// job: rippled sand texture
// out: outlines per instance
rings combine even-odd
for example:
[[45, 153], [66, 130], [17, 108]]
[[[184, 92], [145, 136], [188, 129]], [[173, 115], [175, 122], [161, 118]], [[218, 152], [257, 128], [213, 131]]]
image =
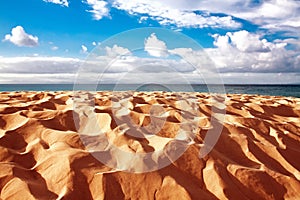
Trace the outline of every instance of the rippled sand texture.
[[[221, 136], [212, 151], [201, 160], [198, 155], [204, 139], [209, 130], [214, 128], [210, 123], [211, 105], [207, 94], [194, 93], [181, 95], [198, 101], [197, 111], [199, 119], [199, 130], [185, 153], [171, 165], [157, 171], [139, 174], [121, 172], [110, 168], [101, 163], [88, 153], [76, 131], [72, 111], [73, 107], [72, 92], [17, 92], [13, 93], [0, 93], [0, 199], [138, 199], [300, 199], [300, 99], [294, 98], [245, 95], [228, 95], [225, 121]], [[166, 145], [166, 139], [170, 142], [174, 139], [178, 126], [183, 120], [176, 105], [176, 94], [160, 92], [135, 93], [130, 105], [130, 115], [134, 123], [143, 126], [149, 123], [149, 111], [152, 104], [159, 104], [168, 110], [163, 130], [158, 133], [162, 141], [149, 142], [144, 138], [136, 138], [128, 133], [120, 134], [118, 124], [112, 116], [111, 105], [113, 98], [109, 92], [97, 93], [96, 100], [96, 114], [102, 123], [101, 127], [115, 145], [131, 151], [142, 152], [154, 151], [162, 145]]]

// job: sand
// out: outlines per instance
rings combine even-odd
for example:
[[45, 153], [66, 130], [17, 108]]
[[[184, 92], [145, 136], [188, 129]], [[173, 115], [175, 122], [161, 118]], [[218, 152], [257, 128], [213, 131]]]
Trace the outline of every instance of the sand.
[[[294, 199], [300, 199], [300, 98], [260, 96], [256, 95], [227, 95], [226, 104], [226, 114], [223, 128], [218, 141], [212, 151], [202, 158], [198, 156], [209, 130], [216, 128], [210, 117], [212, 108], [209, 95], [199, 93], [179, 94], [185, 98], [193, 99], [197, 106], [193, 108], [197, 115], [197, 131], [184, 152], [177, 160], [164, 168], [145, 173], [132, 173], [113, 168], [102, 163], [92, 155], [84, 145], [78, 133], [78, 124], [74, 123], [72, 92], [1, 92], [0, 97], [0, 199], [145, 199]], [[179, 108], [176, 102], [176, 97], [174, 93], [153, 92], [135, 93], [126, 106], [129, 110], [118, 110], [112, 111], [112, 102], [117, 102], [110, 92], [101, 92], [96, 95], [95, 106], [95, 114], [100, 124], [100, 128], [113, 144], [123, 150], [133, 153], [147, 153], [162, 149], [169, 143], [174, 141], [181, 124], [185, 124], [183, 113], [187, 116], [192, 110], [185, 110], [184, 106]], [[136, 138], [127, 131], [121, 131], [123, 125], [118, 122], [118, 116], [123, 116], [126, 112], [135, 124], [143, 127], [150, 123], [149, 116], [151, 105], [158, 105], [168, 111], [164, 114], [165, 121], [161, 130], [157, 130], [155, 139], [147, 138]], [[133, 169], [131, 165], [126, 163], [118, 166]], [[108, 152], [112, 157], [117, 156], [116, 152]], [[162, 115], [160, 107], [157, 112]], [[120, 101], [120, 109], [124, 106]], [[108, 147], [103, 147], [103, 151]]]

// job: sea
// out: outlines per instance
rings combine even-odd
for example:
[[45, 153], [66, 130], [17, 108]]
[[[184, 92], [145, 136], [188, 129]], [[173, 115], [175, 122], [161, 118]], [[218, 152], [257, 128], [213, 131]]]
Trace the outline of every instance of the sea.
[[218, 85], [206, 85], [202, 84], [184, 85], [179, 84], [177, 85], [165, 85], [163, 86], [155, 84], [138, 85], [126, 84], [121, 85], [107, 84], [98, 85], [97, 87], [89, 85], [83, 85], [79, 87], [72, 84], [0, 84], [0, 92], [17, 91], [64, 91], [81, 90], [85, 90], [85, 88], [92, 88], [97, 91], [125, 91], [129, 90], [138, 91], [165, 91], [188, 92], [193, 91], [198, 92], [209, 93], [207, 92], [215, 93], [240, 94], [251, 94], [264, 95], [277, 96], [296, 97], [300, 97], [300, 85], [257, 85], [226, 85], [222, 86]]

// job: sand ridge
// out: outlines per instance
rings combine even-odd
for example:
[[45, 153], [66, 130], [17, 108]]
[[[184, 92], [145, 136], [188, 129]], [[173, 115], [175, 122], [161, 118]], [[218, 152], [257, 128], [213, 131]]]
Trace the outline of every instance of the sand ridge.
[[[74, 123], [73, 106], [73, 92], [1, 92], [0, 100], [0, 199], [179, 199], [237, 199], [300, 199], [300, 99], [289, 97], [276, 97], [252, 95], [227, 95], [225, 121], [219, 140], [210, 153], [200, 160], [199, 153], [202, 147], [205, 136], [217, 125], [212, 123], [210, 116], [213, 106], [210, 101], [210, 95], [201, 93], [141, 92], [119, 94], [128, 97], [130, 101], [123, 101], [116, 97], [110, 92], [98, 92], [95, 97], [95, 107], [94, 112], [102, 130], [113, 144], [124, 150], [137, 153], [154, 151], [173, 141], [179, 127], [184, 127], [181, 122], [192, 113], [197, 115], [197, 124], [199, 129], [183, 155], [171, 165], [153, 172], [135, 174], [114, 169], [105, 165], [90, 154], [82, 142]], [[134, 137], [135, 133], [128, 132], [129, 128], [117, 121], [127, 114], [136, 126], [146, 127], [151, 123], [150, 112], [161, 114], [161, 119], [165, 120], [155, 139]], [[192, 99], [198, 105], [195, 109], [185, 110], [184, 103], [178, 104], [178, 94], [182, 101], [187, 98]], [[91, 140], [105, 150], [108, 146], [95, 135]], [[113, 110], [112, 105], [129, 108]], [[151, 110], [152, 104], [158, 106]], [[161, 107], [167, 112], [161, 112]]]

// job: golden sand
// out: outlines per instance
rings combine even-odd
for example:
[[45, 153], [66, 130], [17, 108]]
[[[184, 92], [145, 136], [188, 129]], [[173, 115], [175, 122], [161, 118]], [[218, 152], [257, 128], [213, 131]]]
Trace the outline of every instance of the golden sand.
[[[300, 199], [300, 99], [296, 98], [247, 95], [227, 95], [225, 120], [221, 135], [217, 143], [209, 154], [203, 158], [199, 158], [199, 152], [205, 137], [209, 130], [214, 128], [210, 122], [211, 108], [208, 94], [193, 93], [185, 94], [186, 98], [196, 99], [199, 130], [188, 148], [180, 158], [167, 167], [151, 172], [138, 174], [119, 171], [105, 165], [93, 157], [82, 143], [77, 131], [73, 118], [73, 109], [72, 92], [1, 92], [0, 97], [0, 199], [138, 199], [274, 199]], [[149, 116], [151, 105], [160, 105], [168, 110], [165, 122], [161, 130], [157, 132], [158, 139], [150, 142], [145, 138], [136, 139], [126, 133], [114, 135], [120, 128], [113, 116], [111, 108], [113, 97], [110, 92], [102, 92], [96, 94], [95, 107], [95, 112], [101, 124], [101, 128], [106, 134], [110, 135], [115, 145], [134, 152], [146, 152], [153, 151], [174, 140], [177, 130], [183, 120], [182, 114], [176, 105], [176, 95], [171, 93], [155, 92], [136, 92], [128, 106], [130, 110], [129, 116], [136, 125], [145, 126], [150, 123]]]

